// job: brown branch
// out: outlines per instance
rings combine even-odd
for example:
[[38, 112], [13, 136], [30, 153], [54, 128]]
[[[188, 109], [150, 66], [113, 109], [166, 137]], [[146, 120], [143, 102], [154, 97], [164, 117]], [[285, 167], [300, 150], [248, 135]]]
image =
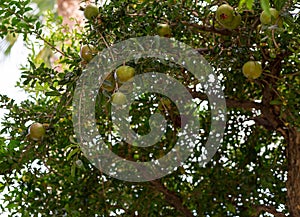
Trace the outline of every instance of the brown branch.
[[213, 51], [213, 49], [207, 48], [197, 48], [199, 49], [194, 49], [200, 54], [205, 54], [211, 51]]
[[261, 213], [262, 212], [267, 212], [274, 215], [276, 217], [285, 217], [285, 214], [277, 211], [275, 207], [269, 206], [257, 205], [253, 207], [256, 209], [256, 210], [254, 214], [251, 216], [255, 217], [259, 216]]
[[193, 89], [188, 89], [190, 93], [194, 99], [197, 98], [201, 100], [208, 100], [207, 95], [203, 93], [199, 92], [194, 92]]
[[231, 35], [231, 31], [228, 30], [224, 28], [222, 29], [216, 28], [213, 26], [208, 26], [200, 25], [195, 23], [191, 23], [184, 21], [181, 22], [181, 23], [189, 27], [191, 27], [200, 31], [210, 32], [219, 34], [224, 35]]
[[286, 154], [287, 161], [288, 165], [288, 173], [286, 185], [287, 191], [287, 206], [291, 217], [296, 217], [300, 216], [300, 208], [299, 204], [300, 198], [300, 184], [299, 179], [300, 169], [300, 165], [299, 161], [300, 157], [300, 133], [298, 128], [296, 127], [289, 127], [288, 132], [287, 130], [286, 140], [288, 143]]
[[170, 191], [165, 187], [158, 181], [152, 181], [150, 182], [154, 185], [150, 187], [152, 187], [157, 191], [161, 192], [165, 196], [165, 200], [171, 205], [175, 208], [186, 217], [193, 217], [193, 215], [191, 211], [186, 207], [184, 206], [182, 201], [175, 193]]
[[[240, 100], [226, 99], [226, 104], [228, 108], [241, 108], [247, 111], [251, 111], [252, 109], [263, 110], [268, 110], [268, 108], [266, 109], [265, 107], [267, 106], [260, 104], [262, 103], [257, 103], [252, 101], [242, 100]], [[279, 125], [278, 123], [274, 124], [274, 122], [272, 122], [267, 118], [263, 115], [259, 115], [261, 116], [250, 118], [255, 121], [255, 123], [262, 126], [268, 130], [277, 130], [278, 125]], [[270, 115], [274, 116], [274, 114], [268, 113], [269, 117]]]
[[[244, 100], [232, 99], [226, 98], [226, 106], [229, 108], [241, 108], [247, 111], [251, 111], [253, 109], [261, 110], [263, 107], [264, 106], [260, 103], [255, 102], [248, 100]], [[193, 98], [197, 98], [201, 100], [208, 100], [207, 95], [201, 92], [195, 92], [194, 89], [189, 89], [189, 91]]]
[[[284, 137], [285, 133], [285, 130], [281, 128], [281, 125], [282, 121], [274, 114], [272, 110], [273, 106], [269, 104], [266, 103], [265, 104], [254, 102], [249, 100], [245, 100], [231, 99], [227, 98], [226, 100], [226, 104], [227, 108], [238, 108], [242, 109], [246, 111], [251, 111], [254, 109], [263, 111], [261, 116], [250, 118], [255, 121], [255, 123], [262, 126], [268, 130], [276, 130], [282, 134]], [[199, 92], [194, 92], [190, 89], [190, 93], [193, 97], [194, 98], [198, 98], [202, 100], [208, 100], [206, 94]], [[265, 100], [270, 97], [270, 93], [265, 93]], [[271, 101], [269, 100], [268, 99], [268, 103]]]
[[273, 126], [268, 119], [263, 117], [264, 116], [260, 116], [258, 117], [250, 118], [255, 121], [255, 123], [259, 125], [264, 127], [265, 129], [270, 130], [275, 130], [274, 126]]
[[275, 116], [272, 110], [272, 105], [271, 107], [270, 103], [274, 98], [275, 93], [274, 92], [272, 88], [272, 84], [274, 81], [275, 80], [271, 78], [270, 81], [272, 82], [268, 83], [266, 81], [263, 89], [262, 92], [263, 93], [262, 102], [263, 106], [261, 110], [262, 112], [262, 114], [265, 118], [269, 122], [273, 129], [275, 129], [280, 125], [279, 120], [278, 121], [276, 114]]
[[241, 108], [245, 110], [250, 111], [253, 109], [257, 109], [258, 110], [262, 109], [262, 105], [259, 103], [251, 101], [245, 100], [238, 100], [230, 99], [226, 99], [226, 106], [229, 108]]

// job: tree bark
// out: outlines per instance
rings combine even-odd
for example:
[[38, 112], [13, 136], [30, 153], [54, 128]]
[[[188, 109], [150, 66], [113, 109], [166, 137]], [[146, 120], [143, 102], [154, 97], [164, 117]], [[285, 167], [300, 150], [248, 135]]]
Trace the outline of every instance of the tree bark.
[[[286, 117], [279, 117], [276, 111], [276, 108], [271, 106], [270, 102], [277, 97], [273, 90], [272, 91], [272, 86], [276, 86], [276, 83], [274, 79], [270, 79], [269, 83], [265, 85], [263, 92], [263, 98], [262, 102], [263, 106], [261, 110], [263, 115], [265, 119], [272, 128], [277, 130], [277, 132], [281, 133], [285, 139], [287, 143], [286, 158], [287, 158], [288, 174], [286, 185], [287, 191], [287, 206], [291, 217], [300, 217], [300, 132], [298, 127], [289, 126], [285, 127], [285, 123], [289, 123], [291, 121], [286, 120]], [[271, 66], [270, 71], [273, 76], [278, 76], [282, 68], [282, 60], [286, 57], [290, 55], [289, 51], [281, 53], [276, 59], [270, 63]]]
[[288, 172], [288, 179], [286, 184], [287, 190], [287, 203], [290, 214], [293, 217], [299, 217], [300, 215], [300, 132], [296, 130], [298, 129], [295, 127], [288, 130], [287, 137], [288, 145], [287, 150]]

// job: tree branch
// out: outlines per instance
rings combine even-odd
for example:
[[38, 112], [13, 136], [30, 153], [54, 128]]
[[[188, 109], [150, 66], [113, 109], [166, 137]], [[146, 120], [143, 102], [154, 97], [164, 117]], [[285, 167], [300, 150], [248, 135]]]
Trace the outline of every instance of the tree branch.
[[257, 117], [251, 118], [251, 119], [255, 121], [255, 123], [264, 127], [265, 129], [270, 130], [274, 130], [277, 128], [274, 128], [273, 124], [266, 118], [262, 116]]
[[245, 110], [250, 111], [253, 109], [257, 109], [258, 110], [262, 109], [262, 105], [259, 103], [247, 100], [240, 100], [228, 99], [227, 97], [226, 102], [226, 106], [229, 108], [241, 108]]
[[176, 208], [179, 212], [183, 214], [183, 216], [188, 217], [193, 217], [193, 215], [191, 211], [186, 207], [182, 204], [182, 202], [181, 198], [178, 197], [175, 193], [170, 191], [158, 181], [154, 180], [156, 181], [152, 181], [150, 182], [154, 185], [150, 187], [152, 187], [156, 190], [164, 194], [166, 201], [171, 205]]
[[197, 48], [199, 49], [195, 49], [198, 53], [202, 55], [205, 54], [210, 53], [208, 52], [213, 51], [213, 49], [207, 48]]
[[[255, 102], [248, 100], [239, 100], [226, 98], [226, 106], [229, 108], [241, 108], [247, 111], [251, 111], [253, 109], [261, 110], [263, 107], [264, 106], [260, 103]], [[208, 100], [206, 94], [199, 92], [194, 92], [193, 90], [189, 90], [189, 91], [193, 98], [197, 98], [201, 100]]]
[[262, 212], [267, 212], [274, 215], [276, 217], [285, 217], [285, 214], [277, 211], [275, 207], [269, 206], [257, 205], [253, 207], [257, 210], [256, 211], [252, 216], [255, 217], [259, 216], [261, 213]]
[[207, 26], [201, 25], [194, 23], [190, 23], [186, 21], [182, 21], [181, 23], [189, 27], [191, 27], [200, 31], [210, 32], [219, 34], [224, 35], [231, 35], [231, 31], [228, 30], [224, 28], [222, 29], [216, 28], [213, 26]]
[[[271, 111], [271, 105], [269, 105], [255, 102], [248, 100], [239, 100], [226, 98], [226, 104], [227, 108], [240, 108], [246, 111], [251, 111], [254, 109], [263, 111], [261, 116], [250, 118], [255, 121], [255, 123], [262, 126], [268, 130], [276, 130], [282, 134], [283, 135], [285, 135], [285, 130], [281, 128], [280, 127], [279, 119], [278, 121], [275, 116]], [[194, 98], [198, 98], [202, 100], [208, 100], [207, 96], [204, 94], [200, 92], [192, 92], [192, 90], [190, 90], [190, 92], [193, 97]]]

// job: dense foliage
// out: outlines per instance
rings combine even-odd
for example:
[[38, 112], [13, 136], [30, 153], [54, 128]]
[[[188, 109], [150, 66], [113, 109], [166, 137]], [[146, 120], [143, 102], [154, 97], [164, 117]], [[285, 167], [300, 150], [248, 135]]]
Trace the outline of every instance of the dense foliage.
[[[215, 11], [222, 1], [172, 0], [165, 1], [147, 0], [142, 1], [132, 0], [112, 1], [100, 7], [98, 16], [85, 21], [85, 25], [70, 29], [62, 24], [62, 19], [53, 13], [35, 14], [30, 0], [14, 1], [0, 0], [0, 36], [20, 35], [32, 51], [28, 59], [28, 64], [22, 67], [22, 75], [18, 85], [34, 95], [19, 105], [5, 95], [1, 95], [0, 106], [10, 111], [2, 121], [0, 143], [0, 190], [3, 191], [5, 203], [0, 205], [0, 211], [8, 210], [12, 213], [24, 216], [169, 216], [257, 216], [268, 213], [279, 216], [283, 213], [299, 213], [287, 195], [290, 185], [285, 185], [288, 181], [288, 172], [292, 165], [288, 160], [293, 153], [287, 154], [288, 147], [293, 141], [290, 132], [299, 128], [299, 84], [300, 48], [299, 7], [295, 1], [274, 0], [269, 2], [265, 0], [231, 0], [227, 1], [241, 17], [241, 24], [235, 29], [224, 28], [215, 18]], [[171, 37], [196, 49], [215, 70], [224, 88], [227, 107], [227, 124], [223, 141], [215, 156], [204, 168], [197, 163], [202, 151], [196, 148], [194, 153], [184, 164], [171, 174], [158, 180], [141, 183], [126, 182], [109, 177], [93, 166], [84, 156], [74, 135], [72, 119], [72, 99], [77, 82], [87, 65], [80, 55], [81, 45], [90, 45], [100, 51], [118, 42], [135, 37], [157, 34], [157, 23], [168, 23], [171, 29]], [[157, 110], [168, 120], [167, 132], [160, 142], [149, 148], [139, 148], [121, 141], [113, 144], [108, 139], [112, 134], [112, 124], [110, 120], [111, 96], [118, 88], [111, 79], [105, 84], [114, 89], [99, 88], [95, 118], [99, 132], [116, 154], [132, 161], [146, 161], [163, 156], [173, 145], [181, 123], [175, 104], [166, 101], [163, 95], [155, 94], [144, 94], [131, 106], [132, 128], [141, 135], [149, 134], [149, 117]], [[142, 58], [137, 61], [130, 61], [125, 64], [134, 68], [136, 74], [154, 71], [169, 74], [184, 84], [202, 108], [199, 112], [199, 121], [201, 128], [201, 144], [205, 143], [210, 129], [210, 116], [208, 100], [200, 90], [196, 90], [197, 79], [182, 67], [158, 61], [153, 58]], [[250, 60], [261, 61], [263, 74], [255, 80], [247, 79], [242, 72], [243, 64]], [[282, 24], [260, 25], [260, 15], [263, 9], [267, 12], [271, 6], [279, 11]], [[46, 134], [41, 142], [28, 139], [28, 127], [34, 122], [44, 123]]]

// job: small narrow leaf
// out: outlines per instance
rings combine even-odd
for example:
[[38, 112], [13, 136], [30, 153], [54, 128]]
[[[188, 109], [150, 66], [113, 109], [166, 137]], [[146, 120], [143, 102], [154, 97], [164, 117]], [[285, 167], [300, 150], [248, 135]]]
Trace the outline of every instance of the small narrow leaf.
[[75, 177], [76, 165], [74, 162], [71, 167], [71, 176], [74, 177]]
[[78, 148], [73, 149], [70, 153], [69, 153], [67, 157], [67, 161], [69, 161], [72, 156], [76, 154], [76, 153], [80, 151], [80, 149]]
[[246, 3], [246, 0], [240, 0], [239, 3], [238, 8], [241, 9], [243, 8]]
[[246, 5], [249, 10], [252, 10], [252, 5], [253, 7], [254, 0], [247, 0]]
[[281, 105], [282, 103], [282, 101], [277, 99], [270, 101], [270, 105]]
[[269, 15], [271, 15], [270, 10], [270, 4], [269, 0], [260, 0], [261, 6], [264, 11], [267, 11], [265, 12]]
[[46, 92], [45, 95], [48, 96], [60, 96], [61, 94], [57, 91], [48, 91], [50, 92]]
[[275, 8], [279, 11], [282, 9], [285, 4], [286, 4], [287, 0], [275, 0], [274, 3]]

